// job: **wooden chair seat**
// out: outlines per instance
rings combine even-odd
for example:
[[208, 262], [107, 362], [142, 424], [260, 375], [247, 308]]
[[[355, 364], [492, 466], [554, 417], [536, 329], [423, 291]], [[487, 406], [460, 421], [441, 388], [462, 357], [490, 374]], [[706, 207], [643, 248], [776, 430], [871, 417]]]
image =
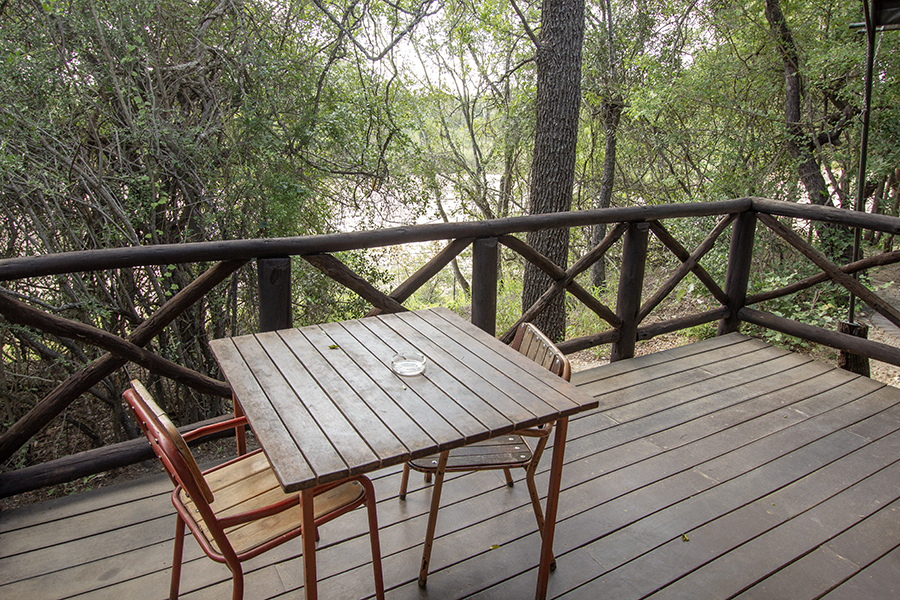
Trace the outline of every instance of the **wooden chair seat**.
[[[487, 467], [494, 469], [522, 467], [526, 466], [533, 459], [533, 450], [519, 433], [493, 438], [456, 449], [449, 454], [445, 472], [479, 470]], [[434, 454], [411, 461], [409, 465], [414, 470], [425, 473], [434, 473], [437, 469], [440, 454]]]
[[[217, 518], [222, 519], [257, 510], [297, 498], [297, 494], [285, 494], [265, 454], [258, 450], [250, 454], [203, 472], [214, 498], [210, 506]], [[301, 507], [298, 503], [292, 507], [267, 518], [225, 527], [224, 531], [237, 555], [248, 553], [296, 529], [301, 522]], [[350, 481], [317, 495], [314, 500], [314, 512], [316, 520], [349, 506], [358, 506], [364, 498], [365, 490], [358, 481]], [[199, 515], [197, 507], [182, 487], [178, 486], [175, 493], [178, 502], [182, 504], [186, 515]], [[194, 518], [197, 529], [201, 531], [210, 547], [221, 555], [221, 549], [203, 520]]]

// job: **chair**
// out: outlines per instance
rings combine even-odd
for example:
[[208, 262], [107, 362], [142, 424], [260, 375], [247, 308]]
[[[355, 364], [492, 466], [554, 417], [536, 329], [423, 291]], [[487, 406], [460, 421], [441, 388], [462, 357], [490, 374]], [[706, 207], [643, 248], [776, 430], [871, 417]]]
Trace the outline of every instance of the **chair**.
[[[432, 455], [408, 462], [404, 467], [400, 490], [400, 499], [405, 501], [410, 469], [424, 473], [427, 484], [434, 474], [432, 502], [427, 529], [419, 578], [419, 587], [426, 587], [430, 556], [439, 505], [444, 473], [451, 472], [504, 469], [507, 486], [513, 487], [513, 479], [509, 469], [522, 466], [526, 473], [525, 477], [539, 531], [543, 532], [544, 527], [543, 512], [534, 479], [537, 467], [553, 427], [551, 423], [542, 426], [520, 430], [510, 435], [502, 436], [466, 446], [448, 453]], [[519, 327], [510, 346], [567, 381], [571, 378], [571, 369], [568, 359], [537, 327], [530, 323], [523, 323]], [[526, 437], [536, 439], [534, 448], [526, 441]], [[554, 560], [550, 568], [556, 568]]]
[[[140, 382], [135, 379], [123, 394], [151, 445], [175, 485], [171, 499], [178, 513], [169, 600], [178, 599], [185, 527], [189, 529], [204, 551], [212, 560], [226, 564], [233, 576], [233, 600], [243, 598], [243, 578], [242, 563], [302, 534], [299, 494], [284, 493], [266, 456], [259, 450], [243, 455], [223, 464], [201, 472], [186, 442], [225, 429], [242, 428], [248, 421], [242, 416], [192, 431], [183, 437]], [[362, 475], [314, 488], [314, 523], [316, 527], [364, 504], [368, 507], [369, 529], [377, 599], [383, 599], [384, 592], [374, 493], [370, 480]]]

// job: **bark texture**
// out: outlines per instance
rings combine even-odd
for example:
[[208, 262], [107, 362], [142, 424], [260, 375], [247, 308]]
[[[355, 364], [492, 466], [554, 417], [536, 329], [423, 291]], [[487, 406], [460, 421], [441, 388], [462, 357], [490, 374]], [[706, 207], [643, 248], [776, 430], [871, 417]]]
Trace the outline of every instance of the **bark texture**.
[[[541, 31], [536, 56], [537, 81], [535, 146], [531, 172], [530, 214], [536, 214], [568, 211], [571, 207], [574, 180], [578, 119], [580, 103], [581, 55], [584, 32], [584, 0], [543, 0], [541, 12]], [[567, 262], [569, 236], [567, 229], [555, 229], [529, 233], [527, 243], [565, 270]], [[561, 340], [565, 332], [565, 313], [564, 296], [560, 295], [551, 306], [535, 319], [535, 324], [553, 340]], [[530, 264], [526, 267], [523, 291], [523, 311], [532, 305], [551, 284], [551, 280], [539, 269]]]

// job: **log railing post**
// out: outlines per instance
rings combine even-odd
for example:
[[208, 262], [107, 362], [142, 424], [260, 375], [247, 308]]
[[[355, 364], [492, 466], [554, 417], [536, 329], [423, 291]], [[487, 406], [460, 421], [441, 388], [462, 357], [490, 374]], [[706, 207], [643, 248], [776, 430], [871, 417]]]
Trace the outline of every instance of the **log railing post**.
[[472, 289], [472, 323], [492, 335], [496, 335], [497, 293], [499, 248], [497, 238], [484, 238], [473, 241]]
[[272, 331], [292, 327], [291, 262], [289, 257], [261, 258], [257, 260], [259, 304], [259, 331]]
[[623, 256], [618, 291], [616, 313], [622, 320], [619, 339], [611, 346], [610, 362], [633, 357], [637, 338], [638, 321], [648, 246], [650, 224], [646, 222], [630, 223], [623, 239]]
[[738, 313], [745, 305], [749, 281], [757, 219], [757, 213], [753, 211], [745, 211], [738, 216], [733, 225], [732, 235], [724, 290], [728, 298], [728, 316], [720, 320], [718, 327], [717, 336], [738, 331], [740, 327], [740, 319]]

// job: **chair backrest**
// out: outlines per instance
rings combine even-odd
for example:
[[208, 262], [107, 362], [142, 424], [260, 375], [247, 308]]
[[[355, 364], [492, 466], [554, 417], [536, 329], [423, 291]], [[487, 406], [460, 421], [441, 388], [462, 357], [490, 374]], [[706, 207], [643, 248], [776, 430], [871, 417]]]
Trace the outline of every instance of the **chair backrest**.
[[510, 346], [529, 358], [533, 360], [569, 382], [571, 375], [571, 367], [567, 358], [547, 336], [542, 333], [533, 323], [521, 323]]
[[140, 381], [132, 380], [130, 388], [123, 393], [150, 445], [163, 464], [172, 481], [181, 486], [196, 504], [211, 504], [214, 499], [212, 493], [184, 439], [164, 411], [160, 408]]

